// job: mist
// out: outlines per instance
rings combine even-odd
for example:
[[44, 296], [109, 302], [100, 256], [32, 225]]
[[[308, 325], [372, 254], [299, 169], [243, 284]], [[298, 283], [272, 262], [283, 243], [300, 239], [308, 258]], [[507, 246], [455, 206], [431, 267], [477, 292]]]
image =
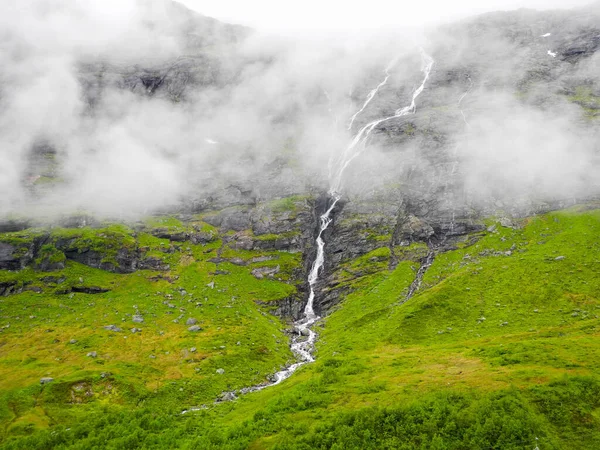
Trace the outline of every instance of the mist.
[[[432, 76], [419, 99], [414, 116], [381, 124], [344, 176], [343, 188], [348, 196], [366, 196], [391, 184], [403, 183], [407, 172], [419, 174], [413, 188], [435, 193], [451, 184], [457, 203], [477, 205], [526, 197], [545, 200], [591, 196], [598, 192], [598, 123], [585, 118], [579, 105], [570, 101], [576, 87], [586, 83], [592, 91], [598, 87], [590, 80], [598, 66], [597, 54], [575, 63], [548, 55], [564, 46], [560, 33], [541, 27], [523, 43], [511, 35], [511, 28], [534, 13], [521, 12], [509, 17], [509, 27], [492, 19], [466, 19], [448, 27], [371, 32], [323, 40], [276, 36], [220, 23], [171, 2], [26, 0], [0, 6], [0, 205], [0, 217], [16, 215], [47, 217], [84, 211], [104, 217], [133, 218], [193, 203], [199, 209], [228, 205], [222, 194], [231, 188], [252, 192], [252, 201], [329, 189], [328, 162], [345, 150], [360, 127], [409, 104], [411, 95], [421, 78], [420, 45], [435, 59]], [[368, 93], [384, 79], [386, 66], [395, 61], [388, 83], [348, 130], [349, 119], [364, 103]], [[544, 23], [562, 27], [562, 12], [544, 15]], [[559, 37], [540, 38], [545, 32], [555, 32]], [[528, 74], [542, 70], [543, 76], [534, 79]], [[563, 27], [563, 37], [572, 31]]]

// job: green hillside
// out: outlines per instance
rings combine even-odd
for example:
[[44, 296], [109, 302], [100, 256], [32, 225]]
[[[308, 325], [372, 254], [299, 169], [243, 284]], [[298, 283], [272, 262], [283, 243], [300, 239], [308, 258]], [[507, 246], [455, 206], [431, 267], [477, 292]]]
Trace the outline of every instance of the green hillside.
[[[2, 448], [202, 448], [467, 449], [484, 448], [594, 449], [600, 447], [600, 348], [598, 344], [600, 297], [600, 210], [593, 206], [581, 206], [529, 218], [504, 226], [492, 218], [486, 222], [487, 231], [466, 236], [449, 251], [438, 253], [413, 298], [405, 298], [425, 251], [422, 243], [393, 249], [401, 262], [389, 265], [391, 250], [385, 246], [338, 267], [334, 277], [348, 294], [318, 325], [317, 362], [303, 367], [282, 384], [229, 401], [217, 401], [223, 392], [261, 383], [292, 358], [283, 320], [269, 313], [269, 303], [295, 295], [300, 285], [301, 254], [284, 251], [239, 250], [224, 242], [218, 230], [201, 221], [169, 224], [177, 229], [196, 226], [215, 235], [210, 242], [195, 244], [154, 237], [151, 230], [166, 223], [147, 222], [144, 230], [119, 227], [51, 231], [44, 252], [60, 254], [52, 242], [71, 232], [92, 247], [96, 238], [143, 247], [145, 252], [169, 264], [169, 270], [114, 273], [67, 260], [64, 268], [47, 273], [34, 268], [1, 272], [0, 283], [22, 286], [22, 292], [1, 296], [0, 364]], [[41, 229], [2, 234], [0, 241], [25, 246]], [[278, 274], [257, 279], [252, 268], [278, 265]], [[201, 331], [188, 331], [187, 318], [195, 318]], [[107, 292], [84, 293], [77, 286], [94, 287]], [[141, 324], [132, 321], [137, 314], [145, 319]], [[198, 411], [181, 411], [204, 404]], [[121, 332], [103, 328], [114, 324]], [[42, 377], [55, 379], [40, 385]], [[212, 262], [218, 256], [229, 261]]]

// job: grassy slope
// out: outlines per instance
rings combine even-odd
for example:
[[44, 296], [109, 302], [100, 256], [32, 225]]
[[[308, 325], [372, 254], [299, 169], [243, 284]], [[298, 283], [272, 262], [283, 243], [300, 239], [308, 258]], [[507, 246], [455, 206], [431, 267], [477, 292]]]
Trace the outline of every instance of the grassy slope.
[[[159, 410], [180, 412], [183, 408], [213, 402], [221, 392], [263, 382], [272, 373], [292, 359], [282, 321], [266, 312], [258, 304], [287, 297], [297, 291], [290, 273], [301, 263], [301, 255], [283, 252], [236, 251], [218, 239], [206, 244], [174, 243], [123, 226], [97, 229], [54, 229], [50, 239], [77, 238], [82, 247], [100, 250], [110, 259], [113, 254], [112, 241], [142, 246], [148, 255], [169, 264], [172, 270], [164, 272], [144, 270], [129, 274], [116, 274], [68, 261], [64, 270], [45, 273], [30, 269], [14, 272], [0, 271], [0, 281], [18, 281], [28, 287], [23, 293], [0, 298], [0, 341], [0, 433], [4, 437], [31, 433], [37, 429], [73, 421], [106, 405], [132, 407], [142, 405]], [[157, 226], [171, 232], [186, 231], [187, 227], [175, 219], [153, 219], [148, 221], [146, 232]], [[5, 242], [26, 243], [44, 230], [28, 230], [0, 236]], [[281, 270], [275, 278], [256, 279], [251, 273], [252, 268], [278, 264]], [[249, 265], [242, 266], [224, 262], [217, 265], [209, 261], [220, 249], [224, 257], [244, 259]], [[63, 293], [78, 286], [97, 287], [110, 290], [99, 294]], [[187, 318], [195, 318], [203, 331], [189, 332]], [[40, 387], [40, 377], [53, 377], [53, 383]], [[270, 256], [272, 261], [252, 263], [251, 258]], [[197, 222], [204, 232], [218, 232], [207, 224]], [[103, 328], [112, 324], [122, 329], [119, 333]], [[132, 321], [137, 313], [144, 318], [143, 324]], [[86, 355], [97, 351], [96, 359]], [[40, 294], [31, 288], [43, 289]], [[143, 331], [133, 333], [132, 327]]]
[[397, 249], [403, 260], [392, 272], [388, 270], [389, 251], [381, 248], [342, 267], [336, 275], [344, 283], [348, 271], [365, 273], [352, 283], [357, 289], [321, 324], [317, 363], [304, 367], [283, 384], [183, 417], [142, 407], [126, 412], [107, 409], [68, 430], [58, 427], [53, 434], [42, 432], [5, 446], [9, 448], [48, 447], [91, 448], [95, 445], [117, 448], [436, 448], [551, 448], [592, 449], [600, 447], [600, 349], [598, 345], [600, 297], [600, 211], [577, 208], [525, 220], [520, 229], [498, 228], [483, 234], [476, 243], [438, 256], [426, 274], [420, 291], [405, 304], [405, 293], [414, 276], [423, 248]]

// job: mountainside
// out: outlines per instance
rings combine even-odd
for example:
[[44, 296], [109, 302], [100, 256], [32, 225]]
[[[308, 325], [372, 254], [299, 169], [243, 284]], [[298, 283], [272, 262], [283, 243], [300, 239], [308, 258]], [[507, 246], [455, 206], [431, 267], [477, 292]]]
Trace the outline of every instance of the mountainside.
[[[5, 50], [0, 51], [0, 162], [5, 171], [0, 190], [0, 448], [269, 448], [594, 449], [600, 446], [599, 310], [600, 306], [600, 156], [600, 9], [597, 5], [566, 11], [518, 11], [489, 13], [429, 30], [420, 49], [409, 46], [403, 36], [379, 36], [335, 46], [264, 37], [242, 26], [224, 24], [170, 2], [139, 2], [128, 20], [108, 28], [86, 6], [69, 6], [60, 11], [33, 10], [27, 32], [10, 21], [22, 11], [6, 6]], [[78, 40], [50, 37], [73, 17], [84, 32]]]

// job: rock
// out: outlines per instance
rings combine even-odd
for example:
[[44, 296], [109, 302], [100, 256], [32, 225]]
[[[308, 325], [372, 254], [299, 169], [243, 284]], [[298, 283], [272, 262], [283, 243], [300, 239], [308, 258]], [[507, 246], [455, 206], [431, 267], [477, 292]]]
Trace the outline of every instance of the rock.
[[237, 207], [224, 209], [214, 216], [207, 216], [203, 219], [211, 225], [219, 227], [224, 231], [242, 231], [250, 228], [251, 224], [251, 218], [248, 210], [242, 210]]
[[54, 379], [50, 377], [44, 377], [40, 379], [40, 384], [43, 385], [50, 383], [54, 381]]
[[262, 279], [265, 277], [272, 277], [280, 271], [280, 266], [278, 265], [275, 267], [262, 267], [253, 269], [251, 272], [254, 277], [258, 279]]
[[137, 328], [135, 328], [135, 327], [131, 329], [131, 332], [134, 333], [138, 333], [142, 331], [141, 329]]
[[559, 256], [555, 258], [555, 262], [556, 261], [564, 260], [565, 258], [565, 256]]
[[6, 282], [0, 282], [0, 296], [6, 296], [22, 292], [22, 284], [19, 283], [15, 281], [10, 281]]
[[305, 336], [309, 336], [310, 334], [309, 330], [305, 328], [302, 328], [294, 327], [294, 333], [298, 335]]
[[247, 262], [240, 258], [234, 257], [229, 260], [229, 262], [235, 265], [242, 266], [248, 265], [247, 264]]
[[206, 286], [212, 289], [214, 289], [215, 285], [215, 282], [213, 281], [209, 283]]
[[225, 372], [225, 370], [221, 368], [220, 368], [216, 370], [216, 373], [220, 375], [223, 375]]
[[188, 350], [192, 353], [195, 353], [197, 351], [196, 347], [193, 347]]
[[400, 240], [408, 240], [409, 242], [416, 241], [426, 241], [436, 233], [431, 226], [423, 220], [411, 214], [409, 214], [404, 220], [402, 224], [399, 228], [399, 235], [401, 236]]
[[74, 286], [70, 289], [74, 292], [78, 293], [95, 294], [105, 293], [111, 291], [108, 289], [106, 289], [95, 286], [88, 286], [90, 287], [82, 286]]
[[509, 228], [515, 228], [515, 224], [514, 223], [510, 218], [504, 217], [502, 218], [501, 218], [499, 222], [502, 227]]
[[0, 270], [19, 270], [23, 268], [26, 263], [25, 257], [20, 255], [22, 254], [26, 255], [29, 251], [27, 248], [19, 246], [19, 247], [6, 243], [0, 241]]
[[197, 319], [193, 318], [188, 318], [186, 321], [186, 325], [190, 326], [192, 325], [196, 325], [197, 323]]
[[219, 395], [218, 400], [219, 402], [232, 401], [237, 399], [236, 395], [232, 392], [224, 392]]
[[106, 330], [117, 332], [121, 332], [122, 330], [122, 329], [114, 325], [109, 325], [102, 327]]
[[97, 357], [97, 352], [95, 351], [91, 351], [93, 352], [88, 352], [86, 356], [88, 357], [95, 358]]
[[201, 327], [197, 325], [193, 325], [188, 328], [188, 331], [193, 332], [198, 332], [202, 330], [202, 328]]
[[78, 341], [76, 339], [72, 339], [68, 342], [71, 344], [76, 344]]
[[136, 323], [142, 323], [144, 322], [144, 318], [140, 315], [134, 315], [132, 319], [133, 322]]

